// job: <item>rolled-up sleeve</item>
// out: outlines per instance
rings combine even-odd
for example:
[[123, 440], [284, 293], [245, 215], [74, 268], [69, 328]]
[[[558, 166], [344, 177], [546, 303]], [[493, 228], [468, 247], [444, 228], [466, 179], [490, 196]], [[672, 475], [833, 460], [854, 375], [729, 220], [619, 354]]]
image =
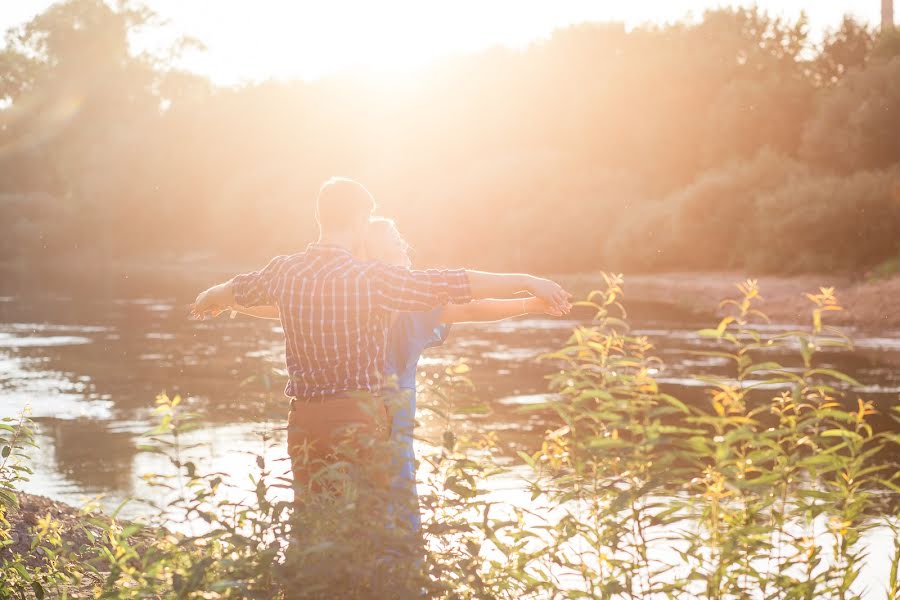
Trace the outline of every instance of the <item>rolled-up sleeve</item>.
[[415, 271], [403, 268], [378, 264], [369, 271], [369, 283], [375, 303], [383, 309], [397, 311], [425, 311], [448, 303], [463, 304], [472, 300], [471, 289], [468, 277], [464, 269]]
[[267, 266], [260, 270], [235, 276], [232, 280], [232, 285], [235, 301], [242, 306], [250, 307], [277, 303], [274, 296], [276, 286], [284, 267], [286, 256], [279, 256], [272, 259]]

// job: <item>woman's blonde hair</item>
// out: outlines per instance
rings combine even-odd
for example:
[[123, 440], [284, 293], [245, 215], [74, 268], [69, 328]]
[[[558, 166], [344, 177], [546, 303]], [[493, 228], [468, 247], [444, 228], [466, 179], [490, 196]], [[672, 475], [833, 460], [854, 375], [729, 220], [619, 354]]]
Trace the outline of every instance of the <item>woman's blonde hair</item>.
[[380, 254], [377, 244], [382, 243], [385, 238], [383, 236], [394, 232], [399, 238], [404, 250], [408, 249], [409, 245], [400, 233], [395, 221], [387, 217], [377, 216], [371, 218], [369, 222], [369, 233], [366, 239], [366, 251], [369, 258], [378, 258], [376, 255]]

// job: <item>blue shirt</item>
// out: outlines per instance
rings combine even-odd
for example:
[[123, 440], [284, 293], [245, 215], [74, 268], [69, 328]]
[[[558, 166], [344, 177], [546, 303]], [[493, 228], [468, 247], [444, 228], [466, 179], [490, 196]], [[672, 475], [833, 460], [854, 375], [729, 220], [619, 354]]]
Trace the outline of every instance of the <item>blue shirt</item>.
[[440, 321], [444, 306], [425, 312], [408, 312], [399, 314], [392, 325], [386, 356], [386, 375], [395, 377], [401, 392], [392, 412], [391, 441], [397, 445], [397, 475], [392, 482], [392, 492], [403, 501], [399, 503], [400, 511], [409, 506], [408, 515], [399, 515], [417, 532], [420, 528], [416, 483], [415, 458], [413, 445], [416, 407], [415, 397], [417, 366], [422, 353], [425, 349], [441, 345], [448, 335], [450, 326]]

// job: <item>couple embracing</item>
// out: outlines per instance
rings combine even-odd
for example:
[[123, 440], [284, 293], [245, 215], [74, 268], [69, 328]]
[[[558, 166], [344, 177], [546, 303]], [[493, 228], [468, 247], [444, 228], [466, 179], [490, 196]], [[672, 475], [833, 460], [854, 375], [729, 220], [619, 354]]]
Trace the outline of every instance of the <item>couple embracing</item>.
[[[391, 220], [374, 216], [375, 200], [362, 185], [350, 179], [332, 178], [323, 184], [317, 197], [316, 216], [320, 229], [320, 239], [295, 255], [274, 257], [262, 270], [236, 276], [199, 294], [192, 309], [195, 316], [203, 318], [229, 309], [255, 316], [280, 319], [284, 332], [288, 381], [284, 393], [292, 400], [288, 421], [288, 447], [297, 495], [310, 488], [314, 474], [309, 465], [337, 461], [336, 448], [348, 443], [364, 450], [369, 441], [391, 441], [398, 456], [390, 464], [391, 493], [405, 502], [415, 491], [415, 465], [413, 446], [416, 365], [423, 350], [443, 342], [452, 323], [499, 320], [533, 312], [559, 316], [569, 312], [571, 295], [553, 281], [525, 274], [491, 273], [466, 269], [440, 270], [412, 270], [406, 242]], [[385, 390], [393, 386], [401, 389], [400, 399], [386, 403]], [[418, 509], [405, 516], [412, 528], [419, 529]], [[522, 291], [531, 296], [513, 298]], [[363, 450], [358, 460], [367, 460]]]

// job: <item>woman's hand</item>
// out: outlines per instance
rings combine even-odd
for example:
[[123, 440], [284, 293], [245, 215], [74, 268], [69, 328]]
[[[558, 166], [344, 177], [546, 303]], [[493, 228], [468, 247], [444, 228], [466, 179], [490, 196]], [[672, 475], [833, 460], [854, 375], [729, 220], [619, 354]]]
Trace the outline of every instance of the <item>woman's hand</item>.
[[[530, 276], [528, 282], [527, 290], [535, 297], [543, 301], [551, 310], [556, 311], [552, 313], [548, 312], [554, 316], [561, 316], [567, 314], [571, 309], [571, 302], [572, 294], [567, 291], [561, 286], [555, 282], [550, 280], [534, 276]], [[541, 310], [540, 312], [546, 312], [546, 310]]]
[[[533, 314], [545, 314], [551, 316], [558, 317], [565, 316], [570, 311], [567, 309], [565, 310], [561, 309], [541, 298], [536, 297], [532, 297], [522, 300], [524, 313]], [[570, 303], [567, 307], [571, 308]]]

